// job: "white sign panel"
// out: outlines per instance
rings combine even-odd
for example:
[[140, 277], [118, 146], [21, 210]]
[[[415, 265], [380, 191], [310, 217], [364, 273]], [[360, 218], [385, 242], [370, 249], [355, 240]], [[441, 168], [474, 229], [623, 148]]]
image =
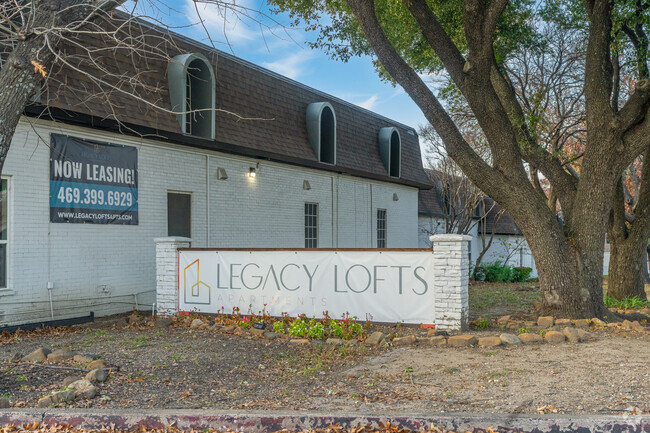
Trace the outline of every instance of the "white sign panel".
[[236, 306], [242, 314], [258, 313], [264, 309], [268, 315], [279, 316], [286, 312], [291, 316], [305, 314], [309, 317], [322, 318], [326, 310], [333, 319], [347, 313], [360, 319], [380, 322], [433, 323], [434, 307], [432, 251], [424, 251], [240, 251], [180, 250], [179, 255], [179, 310], [207, 313], [231, 313]]

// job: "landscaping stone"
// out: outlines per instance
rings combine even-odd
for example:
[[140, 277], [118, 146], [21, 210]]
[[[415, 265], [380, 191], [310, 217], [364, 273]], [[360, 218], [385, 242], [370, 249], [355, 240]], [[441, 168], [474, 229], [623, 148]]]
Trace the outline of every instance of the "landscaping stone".
[[527, 333], [523, 333], [518, 336], [521, 341], [525, 344], [530, 344], [541, 343], [545, 340], [544, 339], [541, 335], [537, 334]]
[[194, 319], [191, 323], [190, 328], [193, 329], [199, 328], [200, 326], [204, 324], [204, 322], [200, 319], [196, 318], [198, 319]]
[[242, 336], [244, 335], [248, 335], [249, 333], [245, 328], [241, 327], [236, 327], [234, 330], [234, 335]]
[[500, 346], [502, 343], [501, 338], [494, 336], [490, 336], [492, 337], [484, 337], [478, 338], [478, 343], [479, 347], [493, 347]]
[[628, 320], [624, 320], [621, 324], [621, 329], [626, 330], [632, 330], [632, 322], [631, 322]]
[[449, 333], [447, 331], [443, 330], [434, 329], [430, 329], [427, 331], [427, 335], [428, 337], [441, 336], [448, 337], [449, 335]]
[[581, 341], [593, 340], [595, 337], [594, 335], [582, 329], [577, 329], [578, 335]]
[[564, 342], [566, 338], [564, 334], [562, 332], [554, 331], [548, 331], [544, 336], [544, 338], [547, 342], [552, 344], [556, 344]]
[[526, 326], [524, 322], [511, 322], [506, 325], [505, 328], [511, 330], [517, 330]]
[[38, 408], [46, 408], [54, 404], [51, 396], [46, 396], [39, 399], [37, 405]]
[[502, 333], [499, 337], [502, 343], [508, 345], [518, 345], [522, 344], [522, 343], [521, 339], [517, 336], [513, 334], [506, 333]]
[[48, 348], [39, 348], [22, 358], [22, 361], [29, 362], [36, 362], [41, 363], [46, 361], [47, 357], [51, 352]]
[[591, 320], [591, 324], [593, 324], [593, 326], [600, 327], [606, 327], [607, 325], [605, 322], [598, 318], [592, 318]]
[[85, 379], [92, 383], [100, 383], [105, 382], [108, 378], [109, 373], [107, 369], [101, 368], [97, 369], [95, 369], [86, 374]]
[[345, 344], [345, 340], [338, 338], [329, 338], [324, 342], [328, 345], [338, 345]]
[[509, 315], [504, 315], [506, 316], [502, 316], [497, 319], [497, 324], [504, 324], [510, 321], [511, 320], [511, 316]]
[[309, 339], [304, 338], [302, 339], [292, 339], [288, 342], [291, 344], [300, 345], [309, 344]]
[[637, 321], [633, 321], [635, 322], [632, 322], [632, 330], [638, 332], [645, 332], [645, 328]]
[[553, 326], [554, 322], [554, 318], [551, 316], [540, 316], [542, 317], [538, 317], [537, 324], [537, 325], [541, 327], [546, 328]]
[[108, 368], [106, 362], [102, 359], [98, 359], [89, 363], [86, 368], [89, 370], [100, 369]]
[[198, 328], [198, 329], [203, 330], [208, 328], [209, 326], [209, 324], [208, 323], [205, 323], [201, 324]]
[[569, 319], [556, 319], [554, 324], [560, 326], [564, 326], [564, 327], [573, 325], [572, 324], [572, 321]]
[[169, 318], [163, 318], [156, 320], [154, 323], [154, 327], [157, 328], [163, 328], [171, 326], [173, 323], [173, 319]]
[[412, 345], [416, 343], [416, 339], [415, 335], [411, 335], [407, 336], [394, 338], [391, 343], [395, 346], [403, 346]]
[[82, 377], [73, 375], [74, 376], [67, 376], [63, 381], [63, 386], [64, 388], [79, 380], [83, 379]]
[[579, 319], [573, 321], [574, 326], [578, 328], [584, 328], [582, 329], [589, 328], [590, 324], [590, 323], [589, 319]]
[[376, 345], [380, 344], [385, 340], [385, 336], [382, 332], [378, 331], [375, 331], [377, 332], [373, 332], [366, 340], [366, 343], [370, 345]]
[[4, 409], [12, 407], [11, 406], [10, 401], [6, 398], [0, 397], [0, 409]]
[[606, 327], [611, 328], [620, 328], [621, 326], [621, 324], [619, 323], [608, 323], [607, 322]]
[[447, 344], [452, 347], [467, 347], [473, 345], [477, 343], [477, 339], [474, 335], [466, 334], [465, 335], [453, 336], [449, 337]]
[[447, 339], [443, 336], [433, 336], [429, 337], [425, 337], [418, 339], [418, 341], [420, 345], [429, 346], [443, 346], [447, 344]]
[[266, 331], [268, 332], [264, 332], [264, 334], [263, 334], [266, 339], [273, 340], [278, 338], [278, 334], [274, 332]]
[[565, 327], [562, 332], [569, 342], [573, 343], [577, 343], [580, 341], [579, 334], [577, 330], [577, 329], [570, 327]]
[[[50, 394], [51, 402], [50, 404], [57, 404], [71, 401], [75, 399], [76, 395], [75, 389], [64, 389], [66, 390], [57, 391]], [[69, 385], [73, 386], [74, 384]]]
[[225, 326], [220, 330], [225, 333], [230, 333], [234, 332], [234, 331], [236, 327], [232, 325], [228, 325], [230, 326]]
[[73, 358], [74, 354], [76, 353], [63, 349], [57, 349], [59, 350], [54, 350], [54, 351], [47, 355], [47, 358], [48, 362], [58, 362], [67, 360]]
[[78, 354], [73, 356], [73, 361], [80, 364], [86, 365], [92, 362], [94, 359], [90, 356], [83, 354]]
[[96, 396], [98, 391], [96, 386], [94, 386], [89, 380], [83, 379], [69, 385], [74, 388], [74, 393], [85, 398], [91, 399]]

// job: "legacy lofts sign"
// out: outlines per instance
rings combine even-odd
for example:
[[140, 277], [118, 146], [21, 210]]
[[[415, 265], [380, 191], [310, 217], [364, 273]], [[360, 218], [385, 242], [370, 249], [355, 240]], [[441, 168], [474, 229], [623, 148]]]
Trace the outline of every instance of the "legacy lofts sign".
[[313, 251], [245, 250], [181, 250], [179, 252], [179, 310], [209, 313], [230, 312], [237, 306], [242, 314], [257, 313], [264, 309], [268, 315], [279, 316], [285, 312], [292, 316], [304, 314], [310, 317], [322, 317], [326, 310], [332, 318], [347, 313], [360, 319], [382, 322], [433, 323], [434, 312], [432, 250], [323, 250]]
[[105, 143], [57, 134], [51, 134], [50, 182], [50, 221], [60, 223], [82, 223], [138, 225], [137, 151], [134, 147]]

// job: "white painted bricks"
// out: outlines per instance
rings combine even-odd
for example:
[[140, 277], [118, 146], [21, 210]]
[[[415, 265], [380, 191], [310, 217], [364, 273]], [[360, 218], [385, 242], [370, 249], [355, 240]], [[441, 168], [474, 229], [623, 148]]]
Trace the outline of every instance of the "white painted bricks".
[[469, 322], [468, 288], [469, 280], [469, 243], [473, 237], [466, 235], [442, 234], [430, 236], [433, 247], [434, 279], [434, 322], [437, 329], [464, 330], [468, 328]]
[[158, 316], [173, 315], [178, 315], [178, 248], [189, 248], [191, 239], [183, 237], [162, 237], [153, 239], [156, 245], [156, 308]]

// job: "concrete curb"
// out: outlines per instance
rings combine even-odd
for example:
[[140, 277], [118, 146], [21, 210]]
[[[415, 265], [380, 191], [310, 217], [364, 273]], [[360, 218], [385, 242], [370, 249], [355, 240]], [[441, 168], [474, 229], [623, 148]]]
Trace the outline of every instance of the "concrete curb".
[[110, 425], [127, 429], [142, 425], [152, 428], [160, 428], [172, 425], [180, 429], [198, 429], [213, 428], [219, 430], [231, 429], [249, 432], [267, 432], [285, 429], [292, 431], [322, 428], [334, 423], [342, 427], [349, 427], [371, 425], [375, 427], [379, 424], [388, 421], [393, 425], [416, 431], [431, 425], [441, 425], [459, 432], [473, 432], [486, 431], [489, 427], [500, 432], [535, 433], [579, 433], [596, 432], [619, 433], [650, 433], [650, 415], [508, 415], [488, 414], [484, 415], [470, 414], [411, 414], [399, 413], [378, 415], [368, 414], [329, 414], [309, 412], [194, 410], [91, 410], [69, 409], [8, 409], [0, 411], [0, 426], [10, 424], [18, 425], [36, 422], [56, 423], [95, 429]]

